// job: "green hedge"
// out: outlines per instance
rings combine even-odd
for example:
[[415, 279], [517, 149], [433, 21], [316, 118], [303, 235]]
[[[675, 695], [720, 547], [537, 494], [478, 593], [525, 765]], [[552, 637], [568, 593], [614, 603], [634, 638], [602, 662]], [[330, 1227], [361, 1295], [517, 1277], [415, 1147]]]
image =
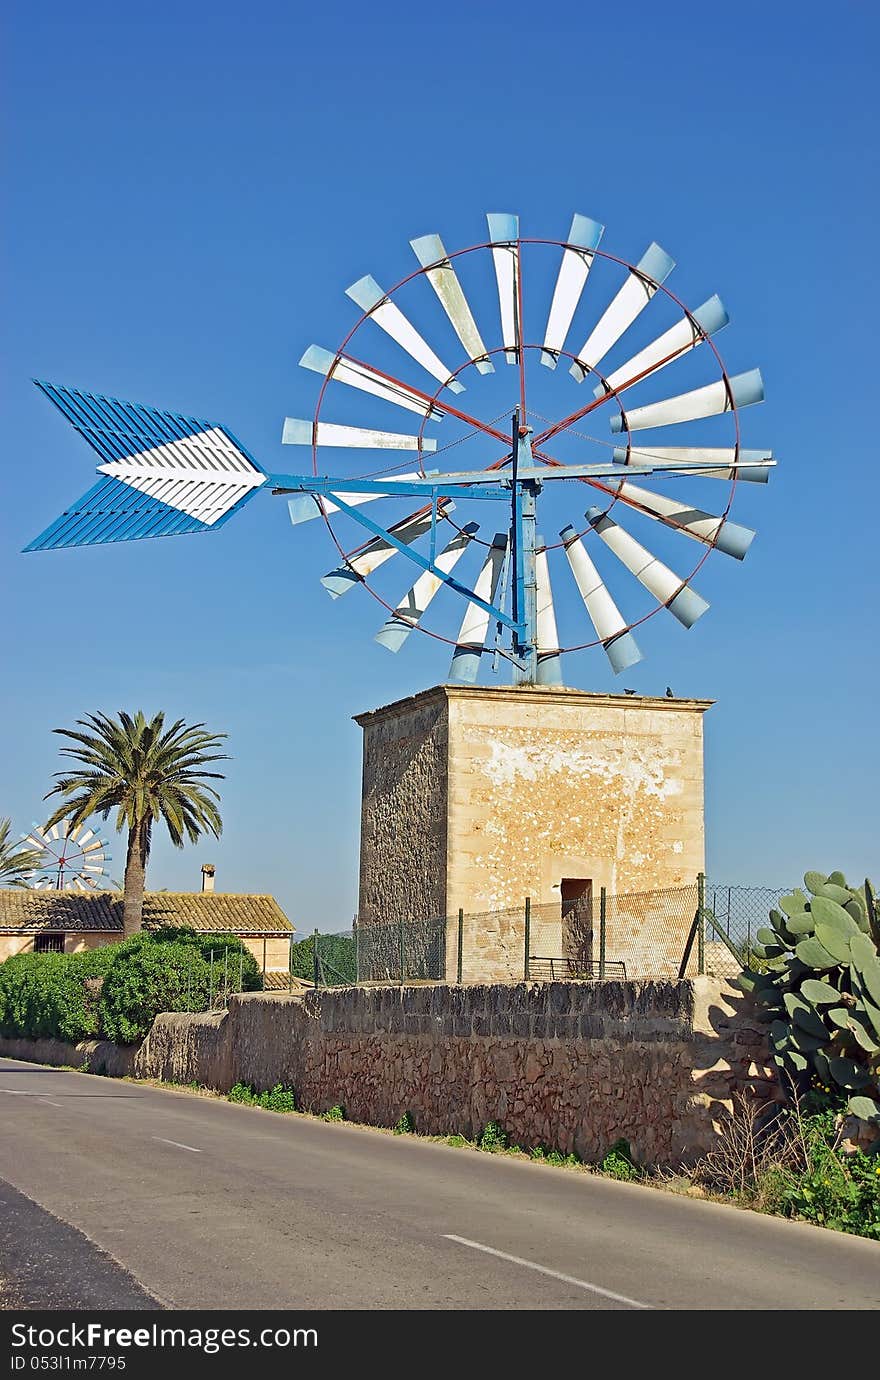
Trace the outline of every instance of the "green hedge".
[[[184, 928], [167, 927], [153, 932], [144, 932], [125, 941], [77, 954], [22, 954], [0, 963], [0, 1034], [10, 1037], [57, 1038], [74, 1043], [83, 1039], [101, 1037], [125, 1044], [138, 1042], [149, 1030], [155, 1016], [162, 1011], [202, 1011], [208, 1007], [209, 995], [222, 990], [227, 972], [230, 990], [256, 990], [262, 987], [261, 973], [252, 955], [235, 935], [202, 935]], [[102, 984], [87, 981], [103, 977]]]

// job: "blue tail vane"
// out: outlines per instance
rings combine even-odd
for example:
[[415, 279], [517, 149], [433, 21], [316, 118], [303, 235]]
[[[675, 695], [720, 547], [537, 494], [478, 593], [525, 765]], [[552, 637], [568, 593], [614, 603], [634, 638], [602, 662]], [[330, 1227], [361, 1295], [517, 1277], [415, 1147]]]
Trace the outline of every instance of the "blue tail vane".
[[23, 549], [29, 551], [209, 531], [221, 525], [268, 481], [268, 475], [227, 428], [222, 425], [37, 381], [37, 385], [99, 455], [100, 480]]

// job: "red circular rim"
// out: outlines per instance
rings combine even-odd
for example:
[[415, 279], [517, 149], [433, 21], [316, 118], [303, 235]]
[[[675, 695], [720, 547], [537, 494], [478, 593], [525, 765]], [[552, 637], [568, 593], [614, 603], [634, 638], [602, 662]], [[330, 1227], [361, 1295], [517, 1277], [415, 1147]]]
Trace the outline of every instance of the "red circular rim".
[[[516, 245], [520, 270], [517, 275], [520, 316], [522, 321], [522, 295], [521, 246], [538, 245], [586, 254], [609, 261], [654, 284], [657, 293], [661, 292], [695, 325], [694, 315], [684, 302], [663, 283], [657, 283], [626, 260], [604, 250], [590, 249], [562, 240], [533, 237], [519, 237], [514, 241], [481, 242], [447, 254], [436, 263], [446, 263], [470, 254], [491, 249], [501, 243]], [[335, 353], [333, 363], [321, 382], [313, 419], [312, 458], [313, 474], [318, 475], [317, 427], [326, 392], [337, 364], [343, 357], [349, 343], [372, 314], [374, 308], [362, 313], [346, 335]], [[734, 398], [729, 374], [717, 346], [711, 336], [703, 335], [702, 342], [709, 346], [726, 389], [728, 404], [726, 411], [731, 417], [734, 425], [734, 466], [738, 460], [741, 444], [740, 413]], [[688, 587], [715, 549], [720, 531], [731, 509], [738, 479], [735, 471], [729, 481], [728, 501], [720, 517], [718, 531], [690, 572], [681, 582], [680, 588]], [[402, 278], [383, 293], [383, 301], [392, 298], [402, 287], [425, 275], [435, 264], [420, 267]], [[589, 407], [592, 412], [607, 403], [616, 403], [623, 419], [626, 415], [617, 389], [612, 389]], [[642, 625], [668, 605], [658, 601], [655, 606], [639, 618], [627, 623], [620, 636]], [[521, 404], [524, 400], [525, 351], [543, 350], [545, 346], [523, 342], [521, 346], [520, 380]], [[587, 642], [559, 648], [557, 653], [565, 655], [602, 646], [603, 639], [597, 638]], [[321, 515], [335, 547], [344, 562], [349, 555], [338, 539], [329, 516], [322, 510]], [[604, 511], [609, 513], [620, 497], [597, 480], [583, 479], [583, 483], [608, 495], [611, 500]], [[412, 629], [452, 647], [459, 645], [455, 640], [416, 623]], [[363, 577], [359, 584], [388, 612], [394, 615], [395, 609]], [[422, 442], [428, 417], [426, 412], [419, 427], [418, 467], [424, 475]], [[449, 411], [450, 405], [438, 400], [448, 383], [447, 379], [438, 386], [430, 401]], [[468, 357], [449, 377], [454, 379], [476, 362]], [[624, 428], [619, 435], [630, 450], [632, 433]], [[506, 352], [503, 345], [487, 351], [483, 358]], [[559, 356], [574, 360], [578, 357], [565, 350], [553, 351]], [[607, 379], [597, 370], [592, 368], [591, 372], [607, 388]], [[625, 384], [624, 391], [642, 381], [642, 375]], [[546, 551], [559, 549], [565, 543], [557, 542], [545, 546]], [[457, 532], [462, 529], [451, 517], [446, 520]], [[499, 654], [511, 660], [511, 652], [499, 647]], [[475, 544], [489, 547], [489, 543], [475, 536]], [[592, 530], [589, 525], [577, 534], [582, 537]], [[569, 430], [570, 423], [561, 430]]]

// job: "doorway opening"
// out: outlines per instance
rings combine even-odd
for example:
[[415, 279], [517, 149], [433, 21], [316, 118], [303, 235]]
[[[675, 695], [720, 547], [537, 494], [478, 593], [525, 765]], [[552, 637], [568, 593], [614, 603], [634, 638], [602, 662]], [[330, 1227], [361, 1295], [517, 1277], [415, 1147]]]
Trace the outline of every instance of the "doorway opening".
[[562, 878], [561, 883], [561, 903], [563, 956], [588, 972], [593, 959], [593, 879], [577, 878]]

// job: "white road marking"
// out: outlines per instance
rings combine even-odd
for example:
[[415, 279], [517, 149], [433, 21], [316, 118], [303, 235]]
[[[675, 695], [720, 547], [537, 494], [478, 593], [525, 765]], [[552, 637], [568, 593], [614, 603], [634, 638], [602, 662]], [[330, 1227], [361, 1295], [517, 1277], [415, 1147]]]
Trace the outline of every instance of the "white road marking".
[[18, 1089], [12, 1089], [0, 1088], [0, 1092], [8, 1093], [8, 1095], [27, 1096], [37, 1097], [42, 1096], [38, 1092]]
[[41, 1098], [40, 1100], [45, 1104], [61, 1108], [63, 1109], [64, 1105], [51, 1100], [47, 1098]]
[[534, 1262], [496, 1249], [478, 1242], [452, 1234], [443, 1234], [446, 1239], [559, 1280], [573, 1286], [636, 1309], [653, 1310], [653, 1305], [633, 1299], [572, 1276], [554, 1270]]
[[194, 1147], [172, 1140], [166, 1138], [153, 1136], [151, 1139], [194, 1153], [202, 1153], [201, 1149]]

